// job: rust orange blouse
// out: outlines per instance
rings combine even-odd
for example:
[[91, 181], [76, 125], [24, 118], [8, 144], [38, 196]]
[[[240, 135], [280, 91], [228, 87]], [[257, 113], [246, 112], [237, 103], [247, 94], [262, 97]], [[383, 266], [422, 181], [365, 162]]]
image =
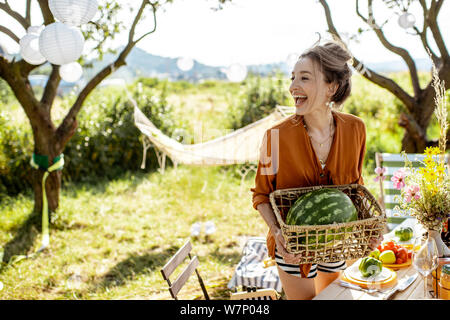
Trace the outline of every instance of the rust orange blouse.
[[[356, 183], [363, 185], [362, 171], [366, 145], [366, 131], [364, 122], [354, 115], [333, 111], [333, 116], [336, 129], [325, 167], [322, 169], [303, 124], [303, 116], [293, 115], [265, 132], [261, 146], [259, 163], [255, 179], [255, 187], [250, 189], [253, 193], [252, 200], [255, 210], [260, 203], [270, 203], [269, 194], [275, 190], [280, 189], [321, 185], [338, 185]], [[275, 252], [275, 241], [270, 231], [267, 236], [268, 255], [274, 258]]]

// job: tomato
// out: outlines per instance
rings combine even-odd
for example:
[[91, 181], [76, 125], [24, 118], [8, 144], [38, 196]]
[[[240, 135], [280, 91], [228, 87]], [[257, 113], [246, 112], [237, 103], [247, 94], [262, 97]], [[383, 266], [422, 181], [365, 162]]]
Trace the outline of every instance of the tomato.
[[396, 257], [401, 259], [405, 261], [407, 260], [408, 256], [408, 252], [406, 248], [402, 247], [397, 251], [398, 255], [397, 253]]
[[407, 253], [408, 258], [411, 259], [412, 259], [412, 250], [408, 250]]
[[396, 260], [396, 264], [401, 264], [405, 263], [405, 260], [401, 259], [402, 258], [397, 258]]
[[379, 250], [381, 251], [379, 252], [382, 252], [382, 248], [381, 243], [377, 248]]
[[387, 250], [391, 250], [394, 251], [395, 245], [396, 244], [392, 241], [389, 241], [385, 243], [385, 248], [386, 246]]

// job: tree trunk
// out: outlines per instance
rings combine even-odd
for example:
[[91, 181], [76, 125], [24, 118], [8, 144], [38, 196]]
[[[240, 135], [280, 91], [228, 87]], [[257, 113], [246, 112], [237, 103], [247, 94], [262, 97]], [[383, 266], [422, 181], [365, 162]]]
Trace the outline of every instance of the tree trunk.
[[[49, 218], [54, 211], [58, 208], [59, 204], [59, 196], [61, 184], [61, 179], [62, 175], [60, 171], [57, 171], [50, 173], [46, 180], [46, 195], [48, 204]], [[34, 203], [34, 212], [38, 214], [39, 217], [41, 217], [42, 209], [43, 205], [42, 180], [45, 171], [40, 170], [34, 170], [32, 180], [34, 195], [35, 202]]]
[[422, 91], [420, 97], [416, 101], [413, 107], [414, 112], [408, 114], [404, 113], [401, 114], [398, 124], [406, 130], [402, 140], [402, 149], [407, 153], [423, 153], [426, 147], [434, 144], [434, 142], [427, 139], [427, 129], [430, 123], [436, 107], [434, 100], [435, 94], [434, 89], [430, 86]]
[[[48, 157], [48, 168], [53, 164], [53, 159], [62, 153], [61, 145], [58, 141], [56, 134], [56, 130], [49, 118], [49, 109], [46, 113], [48, 117], [44, 122], [41, 118], [30, 118], [35, 143], [34, 152], [39, 155], [44, 155]], [[48, 176], [45, 183], [45, 189], [48, 206], [49, 218], [51, 217], [51, 213], [57, 209], [59, 205], [59, 196], [62, 176], [61, 171], [53, 171]], [[42, 181], [45, 171], [40, 169], [33, 169], [32, 182], [35, 202], [33, 211], [41, 218], [43, 203]]]

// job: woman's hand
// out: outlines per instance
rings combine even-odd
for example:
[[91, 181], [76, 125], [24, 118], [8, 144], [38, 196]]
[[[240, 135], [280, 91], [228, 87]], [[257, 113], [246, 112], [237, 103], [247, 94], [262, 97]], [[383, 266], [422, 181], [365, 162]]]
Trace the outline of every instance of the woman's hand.
[[383, 234], [382, 236], [381, 234], [379, 238], [373, 238], [375, 237], [370, 238], [369, 248], [373, 251], [374, 250], [381, 244], [384, 239]]
[[279, 227], [273, 227], [271, 231], [275, 239], [277, 251], [283, 258], [286, 263], [293, 264], [298, 264], [300, 260], [301, 256], [300, 254], [294, 254], [287, 252], [286, 247], [286, 243], [281, 230]]

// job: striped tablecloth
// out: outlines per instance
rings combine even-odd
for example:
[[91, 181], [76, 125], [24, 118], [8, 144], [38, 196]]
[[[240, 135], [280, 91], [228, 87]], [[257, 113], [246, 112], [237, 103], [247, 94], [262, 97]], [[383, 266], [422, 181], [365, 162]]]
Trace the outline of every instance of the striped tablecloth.
[[232, 278], [228, 284], [228, 288], [233, 289], [242, 286], [256, 288], [273, 288], [278, 292], [282, 292], [282, 286], [278, 275], [277, 266], [271, 266], [265, 269], [263, 261], [268, 257], [266, 242], [265, 237], [250, 237], [247, 241], [243, 249], [242, 257], [236, 268]]

